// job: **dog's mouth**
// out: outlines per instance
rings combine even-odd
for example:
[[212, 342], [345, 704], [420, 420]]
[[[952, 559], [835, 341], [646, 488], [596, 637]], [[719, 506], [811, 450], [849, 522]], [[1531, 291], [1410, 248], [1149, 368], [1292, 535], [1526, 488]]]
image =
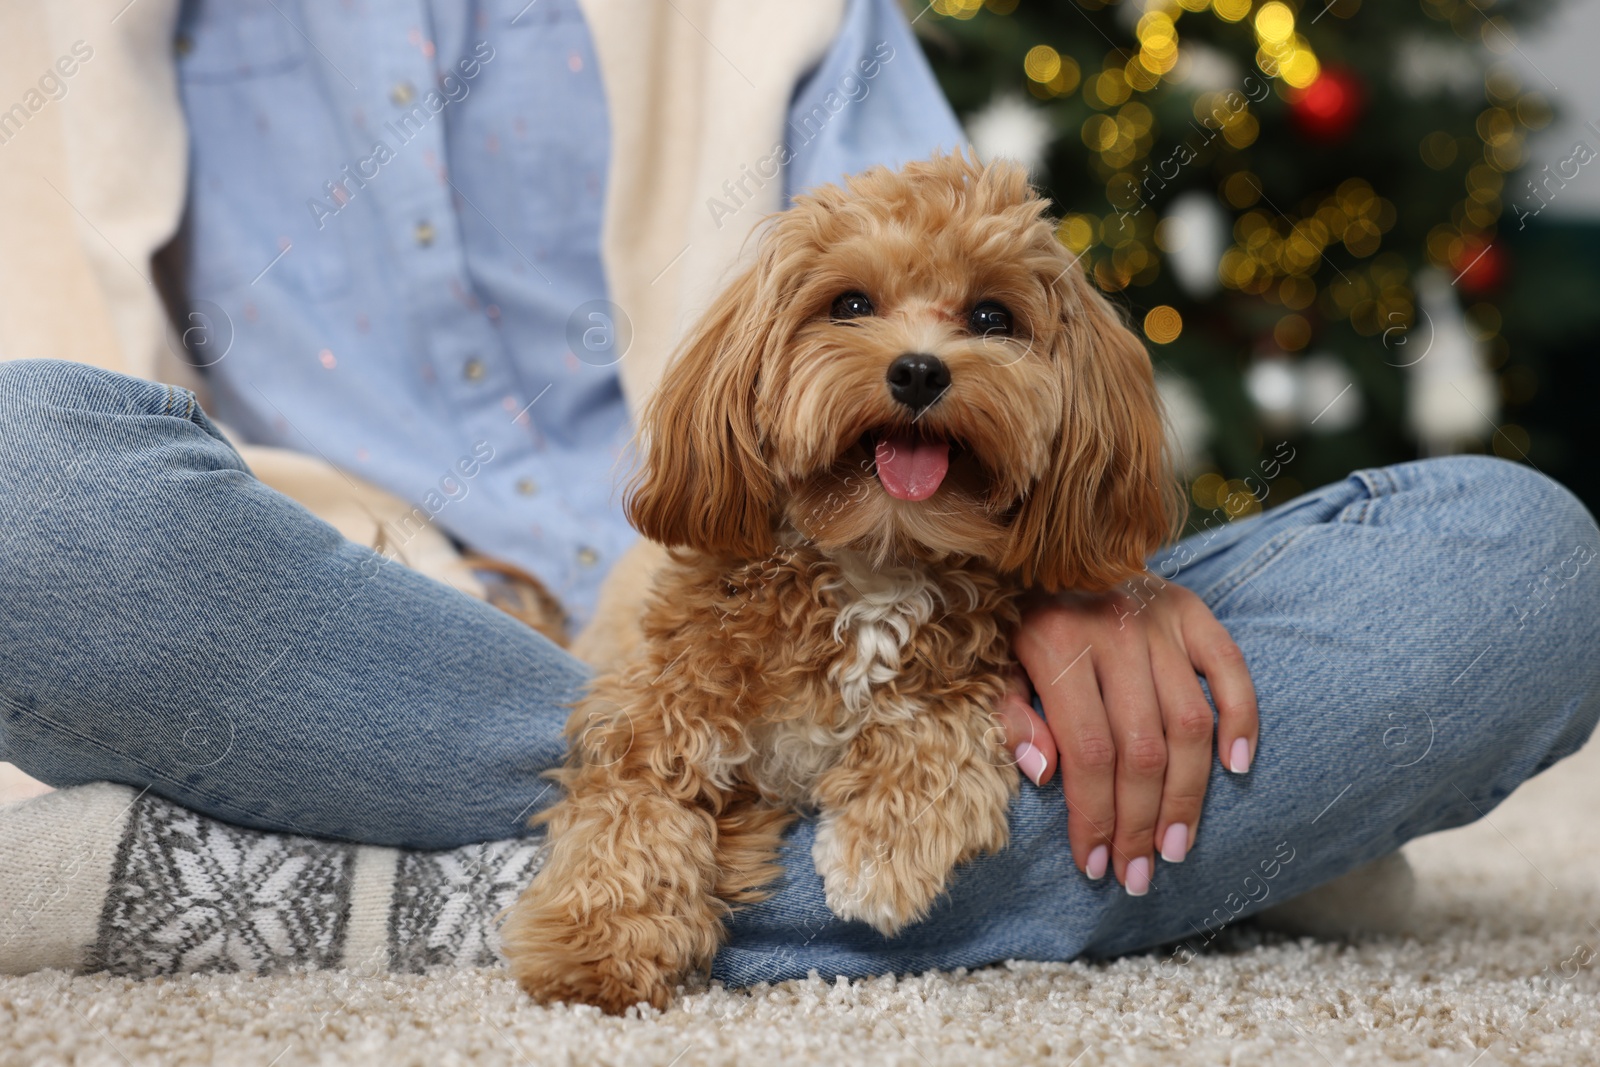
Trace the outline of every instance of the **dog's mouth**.
[[864, 434], [861, 444], [873, 458], [876, 475], [881, 486], [893, 498], [913, 502], [926, 500], [934, 495], [943, 483], [949, 471], [953, 446], [951, 441], [934, 435], [918, 432], [914, 429], [885, 429]]

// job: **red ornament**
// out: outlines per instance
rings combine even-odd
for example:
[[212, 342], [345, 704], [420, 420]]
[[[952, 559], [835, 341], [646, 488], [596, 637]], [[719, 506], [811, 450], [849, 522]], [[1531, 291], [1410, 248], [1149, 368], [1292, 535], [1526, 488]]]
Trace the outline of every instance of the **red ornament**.
[[1504, 282], [1508, 271], [1507, 257], [1500, 245], [1475, 237], [1467, 237], [1462, 242], [1460, 250], [1452, 260], [1451, 266], [1456, 275], [1455, 283], [1462, 292], [1470, 296], [1482, 296], [1499, 289]]
[[1362, 83], [1349, 69], [1326, 66], [1311, 84], [1290, 97], [1291, 118], [1303, 134], [1314, 140], [1329, 143], [1341, 141], [1352, 132], [1365, 107], [1366, 93]]

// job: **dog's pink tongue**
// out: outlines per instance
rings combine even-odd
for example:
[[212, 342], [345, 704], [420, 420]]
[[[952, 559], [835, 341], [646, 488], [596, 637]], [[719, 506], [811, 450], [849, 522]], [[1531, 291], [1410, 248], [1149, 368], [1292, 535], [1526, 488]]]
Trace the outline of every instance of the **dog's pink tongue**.
[[890, 495], [901, 500], [920, 501], [929, 498], [937, 491], [948, 471], [949, 447], [947, 442], [919, 440], [909, 435], [881, 438], [876, 445], [875, 460], [879, 481]]

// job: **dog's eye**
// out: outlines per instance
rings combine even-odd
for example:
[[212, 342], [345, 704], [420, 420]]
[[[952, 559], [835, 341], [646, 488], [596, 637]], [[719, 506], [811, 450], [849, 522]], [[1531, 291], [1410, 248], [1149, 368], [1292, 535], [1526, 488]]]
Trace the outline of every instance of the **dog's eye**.
[[858, 291], [852, 291], [839, 296], [833, 303], [831, 310], [831, 318], [836, 321], [843, 321], [873, 315], [875, 310], [871, 301], [865, 294]]
[[969, 318], [969, 327], [972, 332], [980, 336], [986, 336], [993, 333], [1009, 336], [1012, 332], [1013, 322], [1011, 312], [996, 301], [982, 301], [974, 307]]

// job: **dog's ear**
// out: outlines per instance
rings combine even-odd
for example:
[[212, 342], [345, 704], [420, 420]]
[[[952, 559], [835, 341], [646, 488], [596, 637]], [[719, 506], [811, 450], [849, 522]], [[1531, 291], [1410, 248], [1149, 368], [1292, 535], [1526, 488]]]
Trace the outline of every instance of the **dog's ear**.
[[1015, 519], [1005, 567], [1019, 571], [1025, 584], [1051, 590], [1102, 591], [1145, 570], [1147, 557], [1176, 534], [1184, 516], [1182, 492], [1171, 470], [1151, 362], [1142, 343], [1078, 267], [1071, 266], [1056, 280], [1051, 298], [1063, 320], [1052, 359], [1062, 376], [1066, 408], [1050, 467], [1023, 502]]
[[626, 503], [627, 518], [646, 536], [665, 545], [687, 547], [714, 555], [757, 558], [774, 550], [773, 515], [776, 491], [761, 449], [755, 415], [756, 391], [763, 355], [773, 338], [775, 310], [762, 290], [765, 271], [759, 263], [751, 267], [726, 289], [680, 347], [644, 410], [641, 421], [643, 461], [629, 488]]

